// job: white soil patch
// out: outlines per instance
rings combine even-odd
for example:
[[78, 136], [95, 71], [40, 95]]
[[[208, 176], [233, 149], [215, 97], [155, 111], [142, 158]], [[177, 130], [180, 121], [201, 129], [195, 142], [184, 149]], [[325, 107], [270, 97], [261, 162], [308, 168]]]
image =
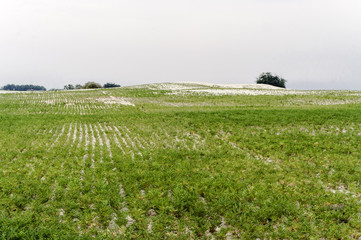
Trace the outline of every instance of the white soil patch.
[[[295, 90], [282, 88], [273, 86], [266, 84], [220, 84], [200, 82], [170, 82], [168, 83], [159, 83], [130, 86], [127, 88], [145, 88], [155, 90], [165, 90], [172, 91], [169, 95], [177, 95], [198, 94], [215, 95], [219, 96], [224, 95], [250, 95], [254, 96], [259, 95], [318, 95], [326, 93], [333, 92], [326, 90]], [[358, 92], [349, 93], [357, 96]], [[339, 91], [335, 91], [336, 93]]]
[[40, 102], [45, 103], [49, 105], [55, 105], [56, 103], [56, 101], [54, 100], [44, 100]]
[[0, 94], [4, 94], [17, 93], [24, 93], [27, 91], [12, 91], [0, 90]]
[[262, 95], [299, 95], [310, 94], [311, 92], [288, 90], [282, 89], [284, 90], [266, 89], [195, 89], [193, 90], [174, 91], [169, 95], [176, 95], [195, 94], [199, 94], [214, 95], [218, 96], [225, 95], [249, 95], [253, 96]]
[[133, 86], [130, 87], [133, 88], [147, 88], [157, 90], [188, 90], [195, 89], [216, 88], [224, 88], [229, 89], [227, 88], [236, 89], [251, 89], [272, 90], [284, 90], [284, 88], [281, 88], [265, 84], [219, 84], [200, 82], [175, 82], [173, 83], [162, 83], [148, 84]]
[[92, 88], [94, 89], [79, 89], [65, 90], [63, 91], [74, 91], [72, 92], [79, 91], [94, 91], [99, 89], [96, 88]]
[[267, 89], [271, 89], [275, 90], [279, 89], [280, 90], [285, 89], [283, 88], [277, 87], [266, 84], [216, 84], [212, 83], [196, 82], [184, 82], [182, 83], [177, 83], [180, 84], [184, 84], [197, 85], [210, 87], [221, 88], [228, 88], [247, 89], [263, 89], [261, 90]]
[[117, 97], [111, 96], [109, 97], [99, 98], [95, 99], [99, 102], [101, 102], [107, 104], [119, 104], [129, 106], [135, 106], [134, 104], [129, 101], [129, 99]]

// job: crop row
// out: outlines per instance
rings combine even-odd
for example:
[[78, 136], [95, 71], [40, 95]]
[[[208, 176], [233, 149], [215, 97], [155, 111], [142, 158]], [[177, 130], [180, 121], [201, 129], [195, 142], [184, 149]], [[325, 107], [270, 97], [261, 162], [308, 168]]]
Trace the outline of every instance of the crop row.
[[65, 115], [65, 114], [74, 115], [88, 115], [101, 112], [113, 111], [112, 112], [121, 110], [125, 106], [134, 106], [131, 102], [121, 97], [117, 97], [110, 95], [105, 92], [98, 92], [86, 91], [84, 92], [49, 92], [33, 94], [35, 93], [17, 93], [4, 95], [4, 100], [12, 104], [16, 104], [25, 111], [35, 114], [40, 114], [49, 113]]

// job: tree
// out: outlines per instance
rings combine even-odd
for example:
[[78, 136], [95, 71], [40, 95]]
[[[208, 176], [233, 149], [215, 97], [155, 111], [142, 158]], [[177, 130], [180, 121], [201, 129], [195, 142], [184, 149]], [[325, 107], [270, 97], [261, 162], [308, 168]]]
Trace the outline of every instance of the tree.
[[120, 85], [113, 83], [107, 83], [102, 86], [105, 88], [109, 88], [120, 87]]
[[87, 82], [84, 86], [85, 89], [89, 89], [102, 88], [102, 87], [99, 83], [91, 82]]
[[2, 88], [3, 90], [16, 91], [46, 91], [46, 88], [42, 86], [34, 85], [19, 85], [10, 84], [6, 85]]
[[256, 83], [259, 84], [266, 84], [278, 87], [285, 88], [285, 83], [288, 82], [284, 79], [280, 77], [269, 72], [265, 72], [267, 73], [262, 73], [257, 79]]
[[64, 88], [66, 90], [72, 90], [76, 88], [71, 84], [67, 84], [69, 85], [65, 85]]

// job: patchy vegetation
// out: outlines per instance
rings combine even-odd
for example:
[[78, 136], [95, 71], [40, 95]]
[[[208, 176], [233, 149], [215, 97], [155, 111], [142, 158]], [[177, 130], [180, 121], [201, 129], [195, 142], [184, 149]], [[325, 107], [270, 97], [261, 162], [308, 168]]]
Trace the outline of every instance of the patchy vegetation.
[[361, 238], [360, 210], [361, 206], [360, 168], [361, 104], [360, 92], [340, 91], [297, 91], [278, 94], [279, 90], [267, 89], [268, 94], [251, 95], [239, 94], [213, 95], [211, 91], [206, 94], [187, 90], [223, 90], [218, 87], [182, 85], [183, 89], [164, 90], [151, 87], [62, 91], [53, 92], [0, 94], [0, 200], [0, 232], [3, 239], [28, 239], [51, 238], [63, 239], [84, 238], [111, 239], [115, 238], [146, 239], [178, 238], [183, 239], [255, 239], [314, 238], [318, 239]]

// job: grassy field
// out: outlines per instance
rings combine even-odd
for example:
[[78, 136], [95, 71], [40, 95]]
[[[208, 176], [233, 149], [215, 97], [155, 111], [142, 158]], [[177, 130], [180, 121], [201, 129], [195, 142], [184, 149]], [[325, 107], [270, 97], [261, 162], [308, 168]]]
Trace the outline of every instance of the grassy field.
[[0, 94], [0, 238], [5, 239], [37, 239], [46, 238], [69, 239], [273, 239], [357, 239], [361, 237], [361, 92], [341, 91], [303, 91], [228, 89], [191, 84], [183, 84], [173, 89], [158, 85], [131, 88], [105, 89], [85, 91], [65, 91]]

